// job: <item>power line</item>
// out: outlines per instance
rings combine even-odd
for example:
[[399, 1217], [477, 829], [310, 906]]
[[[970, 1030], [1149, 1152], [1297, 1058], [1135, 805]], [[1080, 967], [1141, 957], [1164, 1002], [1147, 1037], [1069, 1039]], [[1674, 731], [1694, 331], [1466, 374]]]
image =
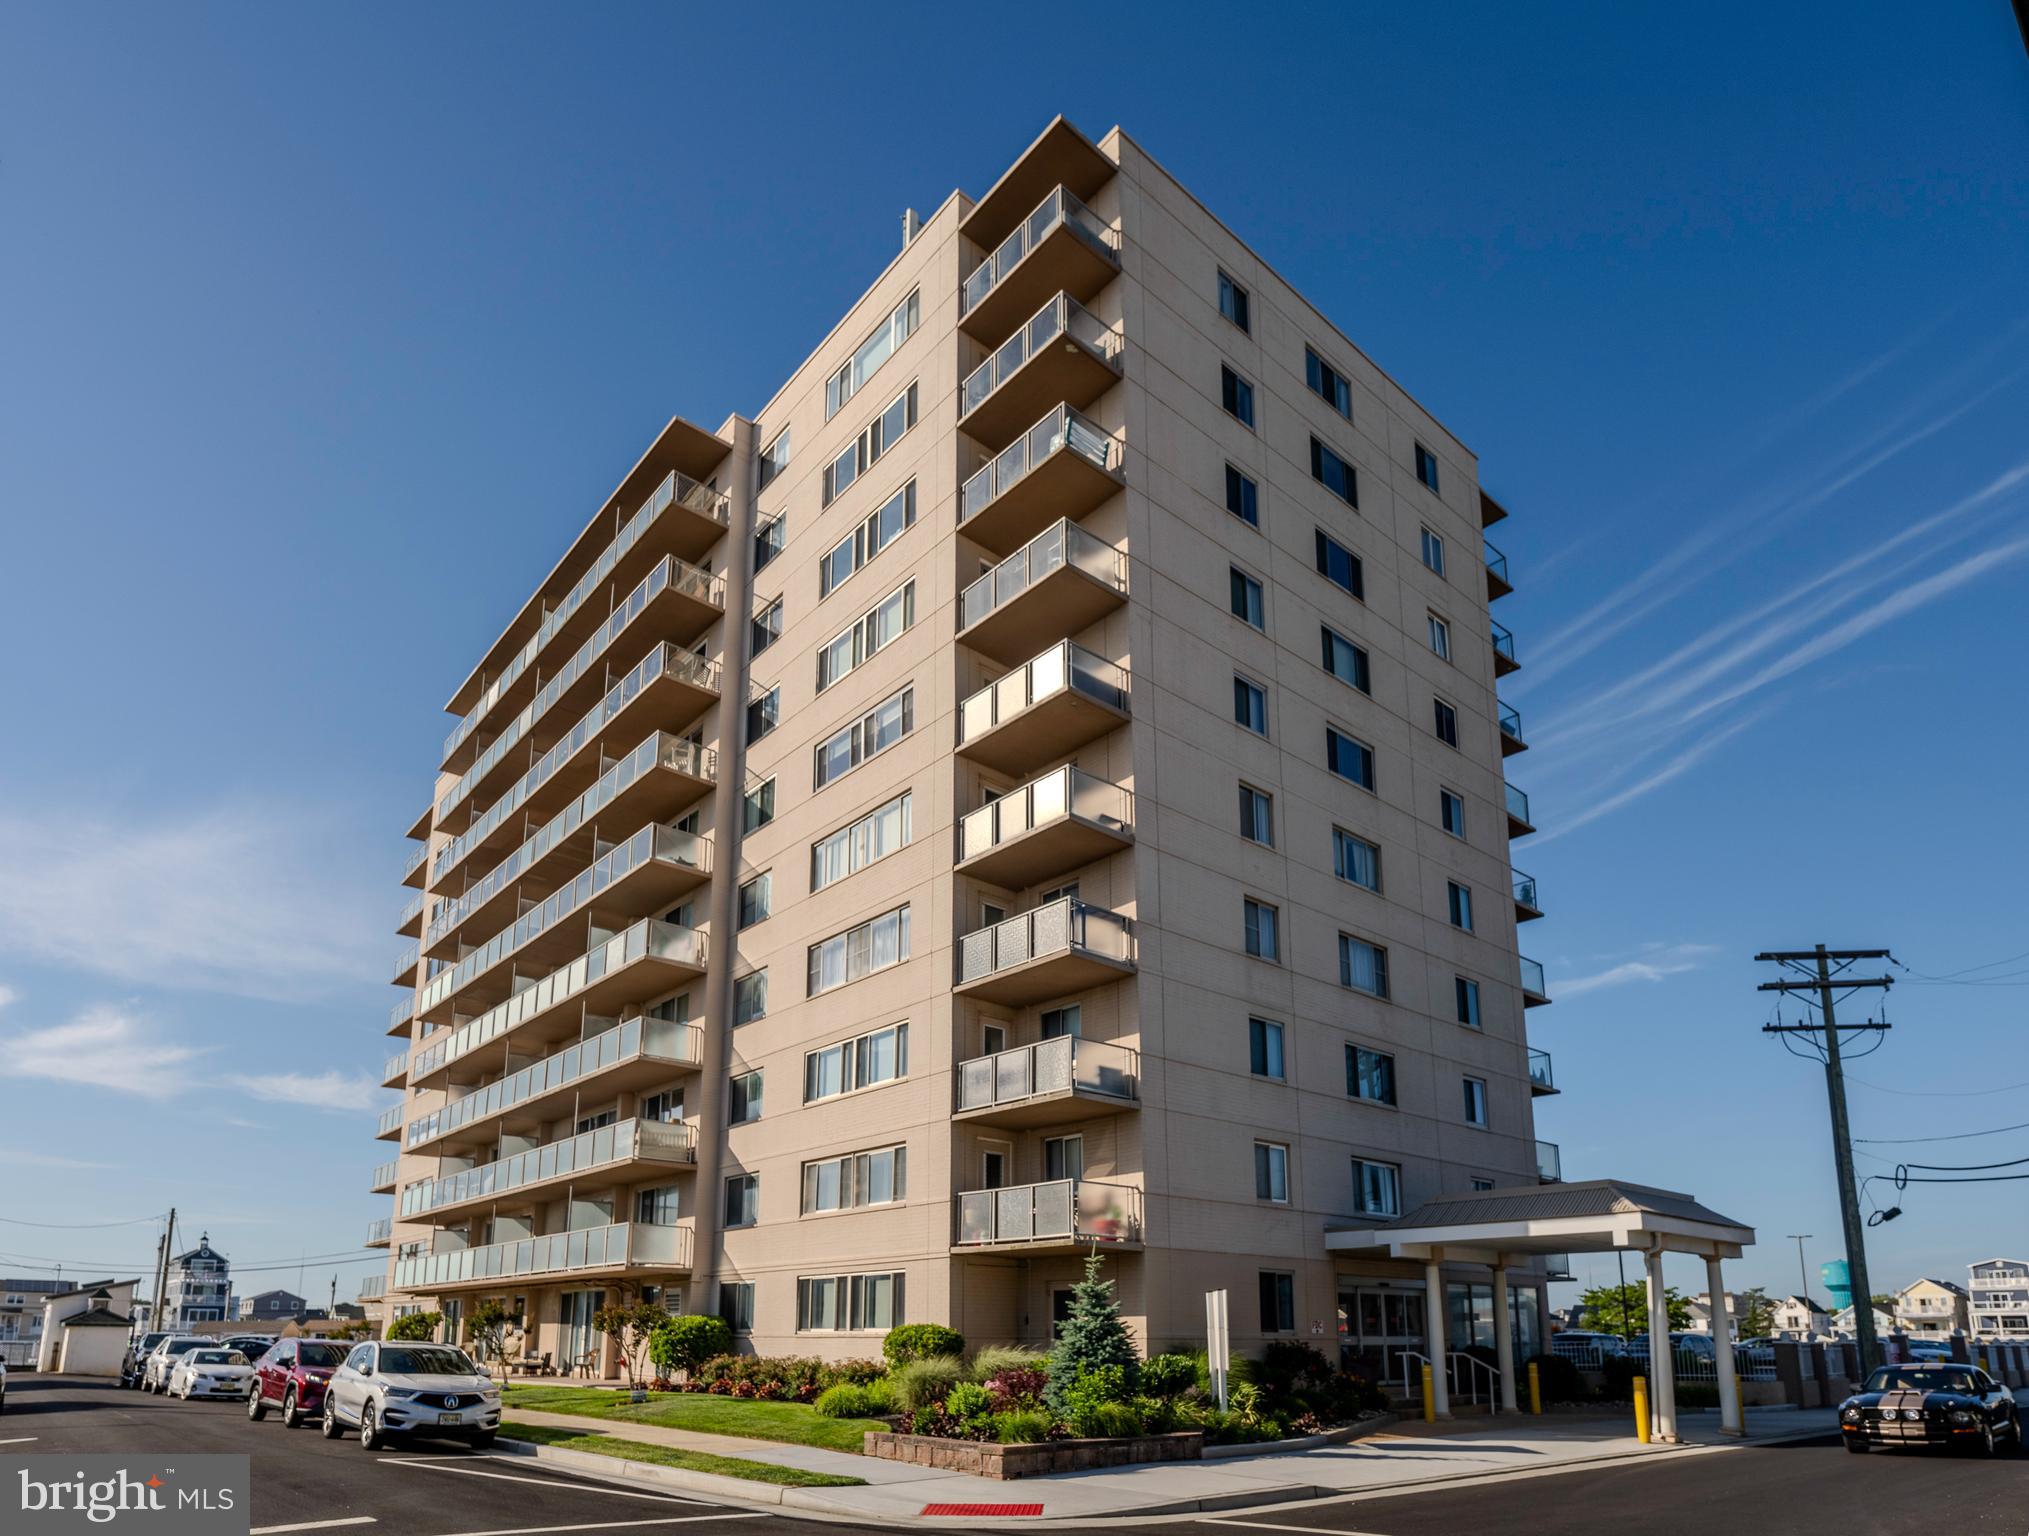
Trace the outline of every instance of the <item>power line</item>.
[[2029, 1121], [2023, 1123], [1987, 1130], [1926, 1137], [1894, 1138], [1855, 1138], [1856, 1144], [1875, 1145], [1930, 1143], [1970, 1139], [2029, 1129]]
[[150, 1216], [122, 1221], [78, 1224], [37, 1222], [11, 1218], [0, 1217], [0, 1223], [38, 1228], [62, 1230], [96, 1230], [144, 1224], [151, 1224], [164, 1220], [163, 1213], [158, 1213]]
[[1902, 1096], [1945, 1097], [1974, 1097], [2021, 1091], [2029, 1088], [2029, 1082], [2020, 1083], [1982, 1090], [1913, 1090], [1894, 1088], [1869, 1082], [1855, 1077], [1849, 1080], [1872, 1090]]

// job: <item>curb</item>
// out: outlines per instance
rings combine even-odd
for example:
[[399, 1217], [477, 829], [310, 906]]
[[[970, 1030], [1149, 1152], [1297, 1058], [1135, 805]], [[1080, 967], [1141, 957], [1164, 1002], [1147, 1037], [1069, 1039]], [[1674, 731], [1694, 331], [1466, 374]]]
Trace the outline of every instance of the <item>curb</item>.
[[730, 1503], [775, 1507], [783, 1504], [783, 1495], [791, 1490], [785, 1486], [633, 1461], [594, 1453], [575, 1451], [516, 1440], [503, 1435], [495, 1443], [495, 1449], [507, 1454], [548, 1463], [606, 1481], [634, 1484], [648, 1483], [709, 1496]]
[[1224, 1460], [1277, 1454], [1318, 1448], [1328, 1445], [1345, 1443], [1385, 1429], [1401, 1422], [1401, 1415], [1391, 1412], [1370, 1419], [1315, 1435], [1274, 1441], [1234, 1445], [1204, 1446], [1202, 1460]]

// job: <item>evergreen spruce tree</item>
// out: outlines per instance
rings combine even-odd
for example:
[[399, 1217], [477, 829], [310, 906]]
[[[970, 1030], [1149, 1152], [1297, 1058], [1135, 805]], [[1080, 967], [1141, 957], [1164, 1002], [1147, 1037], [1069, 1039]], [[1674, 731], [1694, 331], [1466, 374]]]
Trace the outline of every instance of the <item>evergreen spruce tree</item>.
[[1073, 1386], [1080, 1374], [1111, 1365], [1121, 1367], [1125, 1392], [1133, 1392], [1139, 1359], [1132, 1339], [1121, 1319], [1113, 1282], [1099, 1279], [1101, 1260], [1096, 1250], [1087, 1259], [1085, 1278], [1073, 1286], [1068, 1316], [1058, 1325], [1055, 1342], [1048, 1359], [1048, 1380], [1044, 1397], [1054, 1411], [1063, 1412], [1063, 1393]]

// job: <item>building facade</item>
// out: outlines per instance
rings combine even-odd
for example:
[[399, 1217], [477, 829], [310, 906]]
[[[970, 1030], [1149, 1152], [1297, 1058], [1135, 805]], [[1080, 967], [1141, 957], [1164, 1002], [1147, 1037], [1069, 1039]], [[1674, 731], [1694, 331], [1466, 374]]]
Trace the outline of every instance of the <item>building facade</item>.
[[229, 1260], [210, 1246], [207, 1232], [202, 1234], [198, 1246], [169, 1260], [161, 1323], [150, 1325], [173, 1331], [191, 1330], [199, 1323], [229, 1320], [232, 1314]]
[[1997, 1258], [1970, 1264], [1968, 1289], [1969, 1331], [1976, 1337], [2014, 1341], [2029, 1339], [2029, 1262]]
[[[977, 202], [955, 192], [929, 219], [906, 215], [901, 253], [770, 402], [711, 431], [672, 421], [456, 691], [431, 803], [414, 821], [388, 1083], [404, 1095], [379, 1126], [394, 1154], [372, 1176], [396, 1207], [368, 1236], [390, 1247], [390, 1312], [500, 1297], [527, 1326], [530, 1350], [608, 1366], [589, 1319], [602, 1303], [639, 1296], [727, 1316], [753, 1350], [865, 1356], [894, 1321], [944, 1321], [976, 1342], [1046, 1342], [1087, 1253], [1098, 1253], [1145, 1348], [1203, 1342], [1206, 1290], [1227, 1290], [1236, 1345], [1297, 1337], [1383, 1368], [1425, 1336], [1424, 1267], [1327, 1254], [1326, 1223], [1386, 1223], [1435, 1194], [1558, 1178], [1556, 1147], [1535, 1139], [1533, 1100], [1555, 1089], [1547, 1053], [1529, 1048], [1524, 1010], [1549, 999], [1516, 934], [1542, 907], [1508, 856], [1531, 813], [1502, 770], [1525, 737], [1495, 688], [1517, 657], [1488, 603], [1511, 589], [1473, 454], [1120, 131], [1095, 144], [1058, 119]], [[1485, 1270], [1446, 1279], [1453, 1348], [1491, 1329]], [[1542, 1273], [1512, 1273], [1524, 1347], [1542, 1336]]]
[[1940, 1335], [1967, 1332], [1969, 1321], [1968, 1291], [1955, 1283], [1926, 1277], [1921, 1278], [1896, 1293], [1893, 1308], [1896, 1324], [1904, 1333]]

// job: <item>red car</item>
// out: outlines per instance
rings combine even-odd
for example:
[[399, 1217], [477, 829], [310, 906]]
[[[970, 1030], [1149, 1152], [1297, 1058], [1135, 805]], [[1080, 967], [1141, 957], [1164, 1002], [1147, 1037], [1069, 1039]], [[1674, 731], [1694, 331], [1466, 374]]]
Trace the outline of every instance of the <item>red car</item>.
[[322, 1339], [280, 1339], [257, 1363], [248, 1396], [248, 1418], [253, 1421], [262, 1421], [270, 1405], [279, 1407], [285, 1427], [299, 1428], [307, 1418], [322, 1416], [327, 1382], [346, 1356], [346, 1346]]

